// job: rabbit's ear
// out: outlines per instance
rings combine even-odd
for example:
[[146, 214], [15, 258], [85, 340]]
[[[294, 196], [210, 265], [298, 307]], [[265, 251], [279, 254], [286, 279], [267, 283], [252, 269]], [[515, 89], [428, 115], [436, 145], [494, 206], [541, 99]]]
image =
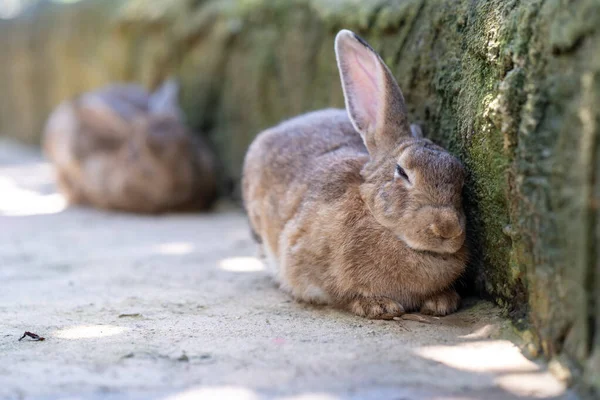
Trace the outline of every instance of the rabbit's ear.
[[395, 146], [401, 137], [409, 136], [411, 132], [407, 121], [405, 103], [400, 89], [395, 79], [378, 54], [362, 39], [349, 30], [342, 30], [337, 35], [335, 45], [338, 66], [340, 73], [348, 114], [355, 128], [361, 135], [370, 153], [384, 152]]
[[165, 82], [153, 93], [151, 95], [149, 102], [149, 108], [150, 112], [155, 114], [162, 113], [170, 113], [179, 116], [180, 111], [178, 105], [179, 85], [175, 79], [170, 79]]

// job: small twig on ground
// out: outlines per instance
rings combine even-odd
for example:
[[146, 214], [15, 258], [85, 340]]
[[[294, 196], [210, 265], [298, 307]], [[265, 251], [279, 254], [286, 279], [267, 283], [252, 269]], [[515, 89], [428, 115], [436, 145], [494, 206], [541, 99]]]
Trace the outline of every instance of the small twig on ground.
[[394, 320], [408, 320], [427, 324], [431, 324], [432, 322], [430, 319], [424, 316], [417, 314], [404, 314], [400, 317], [395, 317]]
[[23, 336], [19, 338], [19, 342], [20, 341], [26, 337], [28, 337], [32, 339], [34, 341], [43, 341], [46, 339], [34, 333], [27, 331], [25, 332], [24, 332]]
[[118, 318], [122, 318], [133, 317], [133, 318], [137, 317], [141, 317], [142, 315], [139, 313], [124, 313], [119, 315]]

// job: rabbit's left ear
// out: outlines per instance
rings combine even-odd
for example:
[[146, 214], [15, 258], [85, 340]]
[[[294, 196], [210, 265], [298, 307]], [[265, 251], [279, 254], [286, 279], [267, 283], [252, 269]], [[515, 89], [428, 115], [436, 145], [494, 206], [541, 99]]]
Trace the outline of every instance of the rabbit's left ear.
[[151, 113], [171, 113], [180, 117], [180, 112], [178, 104], [179, 89], [179, 85], [175, 79], [171, 78], [162, 84], [156, 91], [152, 93], [149, 102], [149, 109]]
[[349, 30], [343, 30], [338, 33], [335, 43], [335, 48], [348, 114], [355, 128], [362, 137], [368, 150], [371, 155], [388, 151], [396, 146], [400, 138], [410, 136], [411, 132], [407, 119], [404, 99], [400, 89], [393, 75], [377, 53], [361, 38]]

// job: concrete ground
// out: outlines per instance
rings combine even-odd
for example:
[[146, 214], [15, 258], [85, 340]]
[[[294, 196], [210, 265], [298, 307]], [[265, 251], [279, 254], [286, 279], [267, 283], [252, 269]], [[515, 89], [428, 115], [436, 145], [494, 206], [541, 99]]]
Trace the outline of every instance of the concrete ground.
[[[541, 365], [528, 360], [507, 337], [508, 324], [500, 318], [498, 310], [488, 303], [469, 299], [459, 313], [427, 323], [412, 321], [371, 321], [329, 308], [296, 304], [275, 287], [258, 259], [243, 215], [239, 209], [222, 207], [213, 214], [148, 217], [66, 207], [53, 187], [51, 171], [35, 150], [0, 141], [0, 398], [15, 399], [273, 399], [468, 399], [575, 398]], [[17, 340], [27, 330], [43, 336], [45, 341]]]

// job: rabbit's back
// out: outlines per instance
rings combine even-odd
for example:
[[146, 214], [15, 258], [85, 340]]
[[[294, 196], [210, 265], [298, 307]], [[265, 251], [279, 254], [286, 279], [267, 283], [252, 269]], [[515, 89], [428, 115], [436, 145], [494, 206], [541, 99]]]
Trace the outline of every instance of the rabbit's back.
[[268, 217], [271, 221], [270, 226], [277, 225], [277, 232], [297, 212], [299, 207], [306, 202], [306, 197], [336, 197], [360, 180], [360, 169], [368, 157], [367, 151], [360, 137], [356, 133], [345, 111], [336, 109], [327, 109], [306, 114], [289, 120], [261, 133], [250, 146], [245, 159], [243, 179], [243, 195], [247, 210], [254, 222], [260, 224], [260, 219]]
[[245, 198], [251, 198], [249, 191], [256, 191], [266, 187], [274, 195], [280, 195], [292, 192], [291, 188], [315, 184], [326, 180], [330, 182], [334, 179], [336, 171], [333, 167], [336, 163], [346, 163], [350, 160], [359, 160], [363, 162], [368, 153], [361, 139], [355, 132], [344, 110], [330, 109], [310, 113], [289, 120], [261, 133], [250, 146], [245, 159], [245, 176], [252, 176], [253, 180], [243, 179]]
[[142, 86], [134, 84], [114, 84], [82, 96], [79, 100], [80, 103], [84, 103], [89, 102], [93, 104], [96, 101], [102, 102], [118, 115], [126, 121], [130, 121], [141, 114], [146, 114], [149, 109], [150, 94]]
[[148, 108], [148, 94], [134, 85], [121, 87], [115, 85], [93, 92], [83, 94], [72, 100], [63, 102], [52, 112], [44, 129], [43, 137], [45, 150], [50, 159], [58, 165], [70, 165], [74, 163], [83, 161], [88, 155], [100, 152], [111, 152], [116, 151], [131, 139], [131, 130], [129, 124], [135, 117], [146, 115]]

